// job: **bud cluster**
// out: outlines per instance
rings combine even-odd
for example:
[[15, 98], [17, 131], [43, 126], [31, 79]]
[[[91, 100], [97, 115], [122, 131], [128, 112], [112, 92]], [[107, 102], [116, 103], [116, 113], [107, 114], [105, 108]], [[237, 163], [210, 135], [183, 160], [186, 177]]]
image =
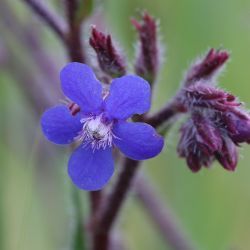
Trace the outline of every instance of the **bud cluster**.
[[[226, 169], [232, 171], [236, 168], [238, 157], [237, 147], [241, 143], [250, 143], [250, 114], [243, 109], [241, 104], [235, 96], [221, 89], [216, 86], [216, 80], [229, 58], [229, 52], [222, 50], [216, 50], [211, 48], [205, 56], [195, 61], [188, 70], [184, 78], [182, 86], [173, 102], [178, 106], [178, 112], [188, 113], [190, 115], [188, 119], [181, 129], [181, 138], [177, 150], [180, 156], [185, 158], [190, 169], [194, 172], [199, 171], [202, 166], [209, 168], [215, 159]], [[136, 29], [138, 36], [138, 49], [134, 67], [136, 74], [141, 76], [148, 81], [152, 85], [156, 79], [159, 68], [159, 46], [156, 20], [144, 11], [140, 20], [132, 19], [132, 23]], [[126, 74], [126, 68], [123, 56], [119, 54], [110, 35], [104, 34], [93, 27], [89, 42], [92, 48], [95, 50], [99, 66], [106, 75], [112, 78]], [[80, 108], [75, 104], [71, 104], [69, 107], [72, 115], [78, 114]]]
[[250, 114], [243, 109], [235, 96], [214, 86], [207, 80], [208, 76], [212, 79], [214, 75], [228, 58], [227, 52], [216, 52], [212, 49], [200, 63], [193, 65], [187, 74], [188, 78], [180, 92], [179, 101], [185, 108], [190, 115], [188, 119], [181, 129], [181, 136], [177, 151], [181, 157], [185, 158], [190, 169], [194, 172], [199, 171], [203, 165], [205, 167], [210, 167], [213, 161], [216, 160], [227, 170], [232, 171], [236, 168], [238, 157], [237, 146], [242, 142], [250, 143]]

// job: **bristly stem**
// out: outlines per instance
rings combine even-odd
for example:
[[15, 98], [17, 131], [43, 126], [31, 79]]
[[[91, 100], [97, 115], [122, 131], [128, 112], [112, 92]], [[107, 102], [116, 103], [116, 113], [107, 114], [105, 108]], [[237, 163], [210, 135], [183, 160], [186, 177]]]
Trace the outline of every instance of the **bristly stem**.
[[112, 192], [105, 202], [104, 206], [99, 209], [93, 222], [95, 234], [95, 242], [96, 244], [93, 249], [96, 250], [104, 250], [108, 249], [110, 232], [113, 225], [124, 200], [137, 170], [140, 162], [125, 158], [123, 170], [118, 178], [117, 182], [114, 187]]
[[149, 124], [155, 128], [159, 128], [162, 125], [170, 120], [174, 117], [179, 113], [185, 111], [182, 109], [184, 108], [180, 106], [176, 100], [176, 98], [174, 98], [173, 101], [170, 102], [160, 110], [156, 113], [150, 116], [145, 117], [145, 122]]
[[124, 167], [119, 177], [117, 182], [114, 187], [113, 192], [110, 196], [106, 202], [106, 204], [112, 204], [112, 207], [104, 207], [101, 212], [102, 213], [100, 217], [101, 219], [99, 223], [100, 227], [101, 225], [102, 230], [109, 231], [111, 228], [114, 222], [114, 220], [118, 213], [123, 200], [125, 197], [130, 186], [132, 182], [132, 178], [135, 174], [138, 168], [140, 162], [131, 159], [125, 158]]
[[63, 26], [59, 20], [59, 19], [54, 13], [53, 14], [49, 8], [47, 8], [43, 3], [42, 5], [42, 1], [30, 0], [23, 0], [44, 22], [50, 27], [62, 42], [64, 43], [66, 42], [65, 38], [65, 34]]
[[142, 204], [145, 209], [147, 210], [149, 215], [152, 219], [159, 231], [162, 235], [164, 239], [171, 249], [176, 250], [188, 250], [195, 249], [194, 245], [187, 237], [183, 231], [177, 220], [173, 215], [168, 207], [163, 203], [161, 198], [156, 191], [153, 186], [148, 179], [144, 176], [140, 176], [136, 179], [135, 186], [135, 191], [137, 196], [139, 200]]

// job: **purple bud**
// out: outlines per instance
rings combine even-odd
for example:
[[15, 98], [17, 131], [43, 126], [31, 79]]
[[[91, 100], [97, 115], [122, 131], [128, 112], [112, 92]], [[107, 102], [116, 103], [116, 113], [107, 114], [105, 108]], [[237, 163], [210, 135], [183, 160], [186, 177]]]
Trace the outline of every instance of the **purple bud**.
[[204, 154], [202, 151], [199, 151], [199, 153], [195, 153], [191, 152], [186, 159], [187, 164], [191, 171], [194, 172], [194, 173], [199, 171], [200, 170], [202, 166], [209, 167], [212, 163], [214, 159], [214, 157], [209, 155]]
[[92, 47], [95, 51], [96, 52], [100, 68], [106, 73], [112, 77], [116, 77], [124, 75], [126, 72], [126, 68], [124, 60], [119, 54], [114, 46], [110, 35], [106, 35], [99, 31], [94, 27], [93, 26], [91, 36], [89, 40], [89, 42]]
[[193, 113], [192, 118], [187, 121], [181, 129], [181, 138], [177, 149], [180, 157], [185, 157], [189, 167], [193, 172], [197, 172], [202, 166], [209, 167], [213, 161], [215, 152], [222, 149], [222, 140], [219, 129], [217, 129], [211, 121], [200, 113]]
[[157, 38], [157, 24], [155, 19], [145, 12], [142, 16], [142, 21], [140, 22], [134, 19], [131, 20], [133, 24], [138, 32], [139, 38], [139, 51], [135, 66], [135, 72], [139, 75], [146, 79], [151, 83], [153, 83], [156, 77], [158, 71], [159, 65], [159, 58], [158, 51], [159, 53]]
[[230, 54], [226, 51], [224, 51], [216, 50], [212, 48], [207, 54], [204, 58], [197, 60], [190, 68], [187, 72], [187, 73], [184, 80], [184, 86], [189, 86], [201, 80], [212, 80], [213, 82], [213, 78], [217, 76], [218, 70], [222, 68], [222, 67], [228, 59]]
[[206, 148], [208, 150], [207, 154], [212, 153], [213, 153], [218, 150], [220, 150], [222, 146], [222, 142], [221, 133], [219, 129], [215, 127], [211, 120], [206, 117], [203, 115], [197, 112], [196, 112], [192, 114], [193, 125], [194, 124], [196, 131], [196, 139], [198, 144], [202, 147], [204, 152], [206, 152]]
[[68, 104], [68, 107], [70, 111], [72, 116], [74, 116], [78, 113], [80, 112], [80, 106], [75, 103], [71, 102]]
[[197, 83], [195, 84], [183, 89], [183, 93], [184, 94], [180, 95], [181, 101], [187, 108], [187, 109], [191, 110], [195, 107], [202, 108], [206, 108], [213, 109], [216, 111], [230, 111], [232, 108], [237, 107], [241, 105], [232, 94], [228, 93], [223, 90], [221, 90], [212, 86], [207, 85], [203, 83]]
[[250, 115], [243, 110], [237, 109], [232, 109], [231, 112], [219, 113], [217, 115], [217, 120], [219, 125], [222, 125], [222, 128], [227, 132], [230, 137], [236, 144], [239, 143], [245, 142], [250, 143]]
[[222, 149], [218, 152], [216, 154], [216, 158], [225, 169], [230, 171], [234, 171], [236, 167], [238, 160], [238, 154], [236, 146], [232, 140], [228, 137], [226, 135], [223, 139], [223, 144]]

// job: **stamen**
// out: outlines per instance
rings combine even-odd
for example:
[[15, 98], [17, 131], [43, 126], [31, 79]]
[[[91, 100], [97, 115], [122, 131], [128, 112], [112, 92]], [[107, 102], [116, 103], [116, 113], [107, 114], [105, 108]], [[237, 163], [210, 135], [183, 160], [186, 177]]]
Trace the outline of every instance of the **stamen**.
[[112, 132], [112, 129], [113, 123], [105, 123], [103, 120], [103, 116], [101, 113], [101, 115], [94, 117], [94, 116], [80, 119], [82, 124], [83, 124], [82, 130], [78, 137], [76, 139], [80, 140], [82, 141], [84, 146], [92, 145], [91, 146], [93, 150], [100, 149], [105, 149], [107, 146], [110, 147], [112, 146], [112, 140], [114, 136]]

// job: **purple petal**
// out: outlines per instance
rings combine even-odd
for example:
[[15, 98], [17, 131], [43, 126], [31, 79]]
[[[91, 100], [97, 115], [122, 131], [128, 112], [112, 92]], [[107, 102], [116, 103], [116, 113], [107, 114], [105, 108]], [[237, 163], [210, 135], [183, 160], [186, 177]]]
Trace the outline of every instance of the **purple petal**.
[[110, 116], [110, 117], [118, 119], [126, 119], [134, 114], [142, 114], [148, 111], [150, 107], [150, 86], [147, 81], [137, 76], [130, 75], [115, 79], [111, 84], [110, 91], [109, 95], [106, 100], [106, 110]]
[[114, 141], [115, 145], [127, 156], [132, 159], [137, 160], [143, 160], [148, 159], [154, 157], [160, 153], [163, 147], [164, 143], [163, 138], [157, 134], [154, 128], [149, 125], [145, 123], [140, 123], [120, 122], [114, 126], [113, 132], [115, 136]]
[[41, 120], [41, 124], [42, 130], [47, 139], [57, 144], [67, 144], [71, 143], [81, 130], [82, 126], [79, 115], [73, 116], [71, 114], [69, 109], [65, 106], [57, 106], [47, 110], [42, 116]]
[[72, 180], [72, 181], [78, 188], [91, 191], [98, 190], [102, 188], [110, 179], [114, 171], [114, 165], [112, 155], [112, 148], [108, 147], [104, 150], [102, 149], [93, 151], [92, 147], [87, 147], [79, 146], [73, 153], [70, 158], [68, 165], [68, 173]]
[[102, 87], [100, 83], [96, 78], [92, 69], [88, 66], [84, 64], [74, 62], [66, 65], [62, 70], [60, 75], [61, 81], [61, 86], [63, 91], [66, 96], [79, 105], [84, 113], [93, 113], [98, 112], [102, 104]]

